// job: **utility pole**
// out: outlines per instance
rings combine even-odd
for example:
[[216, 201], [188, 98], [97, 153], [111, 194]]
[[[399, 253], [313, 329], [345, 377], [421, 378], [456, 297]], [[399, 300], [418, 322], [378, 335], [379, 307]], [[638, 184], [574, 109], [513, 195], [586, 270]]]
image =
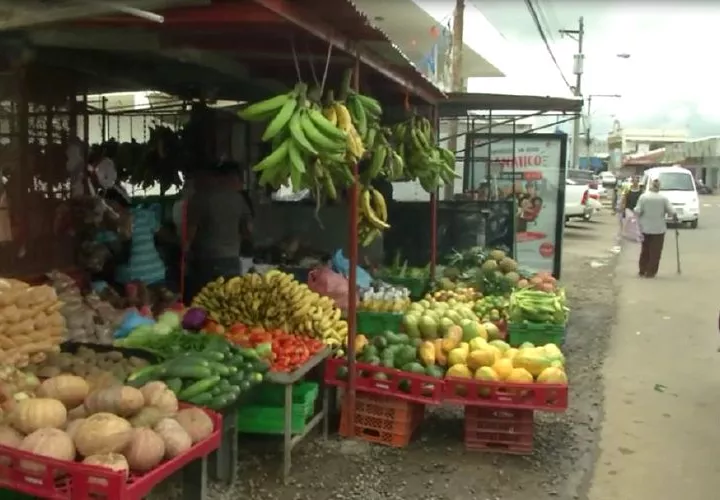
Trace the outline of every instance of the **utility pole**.
[[[465, 0], [456, 0], [455, 8], [453, 16], [451, 50], [451, 92], [462, 92], [464, 89], [464, 80], [462, 74], [464, 18], [465, 4]], [[457, 156], [458, 142], [457, 138], [458, 134], [458, 118], [453, 116], [450, 122], [448, 143], [446, 147]], [[444, 187], [444, 200], [452, 200], [454, 195], [454, 181]]]
[[[573, 71], [576, 76], [576, 83], [574, 89], [574, 96], [582, 97], [582, 92], [581, 88], [582, 80], [584, 57], [583, 49], [584, 33], [584, 18], [580, 16], [577, 30], [559, 30], [560, 34], [569, 36], [578, 43], [578, 51], [574, 58], [574, 62]], [[578, 168], [579, 164], [580, 128], [583, 115], [582, 110], [576, 118], [573, 125], [572, 146], [572, 168]]]

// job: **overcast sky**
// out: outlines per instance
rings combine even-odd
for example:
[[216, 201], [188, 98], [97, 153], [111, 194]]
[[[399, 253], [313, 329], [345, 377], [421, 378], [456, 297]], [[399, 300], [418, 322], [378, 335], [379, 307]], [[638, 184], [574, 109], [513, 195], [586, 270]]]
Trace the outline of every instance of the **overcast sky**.
[[[622, 99], [592, 99], [592, 125], [598, 133], [609, 130], [614, 115], [626, 127], [671, 128], [688, 128], [695, 136], [720, 135], [720, 101], [717, 97], [720, 75], [709, 41], [715, 39], [720, 28], [720, 2], [646, 2], [537, 0], [540, 14], [548, 30], [551, 46], [566, 77], [574, 86], [573, 55], [577, 48], [576, 42], [558, 35], [559, 28], [577, 29], [578, 18], [584, 15], [586, 27], [583, 94], [622, 94]], [[507, 74], [507, 78], [475, 79], [470, 83], [470, 91], [564, 96], [571, 95], [547, 52], [523, 0], [475, 0], [467, 2], [465, 34], [465, 42]], [[455, 2], [447, 0], [420, 0], [421, 5], [437, 19], [449, 19]], [[616, 58], [617, 53], [631, 54], [629, 59]], [[488, 28], [487, 21], [498, 31]]]

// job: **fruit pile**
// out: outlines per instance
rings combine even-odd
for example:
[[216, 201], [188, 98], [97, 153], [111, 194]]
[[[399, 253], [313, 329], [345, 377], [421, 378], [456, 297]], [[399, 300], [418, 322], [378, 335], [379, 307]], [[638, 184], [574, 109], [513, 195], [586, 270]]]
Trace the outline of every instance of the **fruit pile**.
[[466, 287], [461, 286], [450, 289], [442, 289], [426, 295], [425, 299], [432, 301], [449, 302], [452, 306], [453, 302], [469, 304], [475, 302], [483, 294], [479, 294], [473, 287]]
[[291, 372], [303, 365], [313, 356], [324, 348], [324, 344], [319, 340], [295, 335], [279, 330], [267, 330], [260, 328], [250, 328], [241, 324], [236, 324], [231, 327], [225, 335], [228, 340], [238, 346], [257, 350], [268, 344], [271, 349], [271, 355], [267, 358], [270, 362], [270, 371], [281, 373]]
[[193, 306], [205, 309], [210, 318], [226, 327], [239, 323], [252, 327], [261, 327], [267, 330], [279, 330], [318, 339], [328, 346], [341, 346], [347, 335], [347, 322], [341, 319], [341, 311], [330, 298], [311, 291], [307, 285], [299, 283], [289, 274], [276, 270], [272, 270], [263, 275], [253, 273], [227, 280], [220, 278], [206, 285], [193, 300]]
[[[444, 377], [444, 369], [429, 360], [424, 356], [423, 345], [419, 340], [403, 333], [396, 333], [387, 331], [379, 335], [374, 336], [371, 341], [363, 336], [358, 336], [356, 342], [357, 358], [359, 362], [367, 363], [371, 365], [397, 369], [402, 371], [439, 378]], [[377, 379], [387, 379], [386, 374], [379, 372], [372, 376]]]
[[474, 305], [473, 310], [483, 322], [492, 322], [496, 323], [502, 321], [507, 321], [510, 312], [508, 311], [510, 302], [508, 298], [503, 296], [490, 296], [486, 296], [476, 301]]
[[554, 344], [550, 344], [540, 347], [527, 343], [522, 345], [519, 349], [512, 348], [504, 342], [497, 340], [489, 342], [479, 336], [467, 342], [460, 342], [453, 349], [446, 351], [448, 368], [445, 376], [459, 378], [472, 378], [485, 381], [502, 381], [518, 383], [528, 383], [567, 384], [567, 378], [564, 367], [564, 356], [558, 347]]
[[419, 338], [423, 340], [433, 340], [441, 338], [453, 327], [459, 327], [463, 337], [472, 338], [478, 335], [483, 334], [493, 339], [501, 338], [502, 334], [496, 325], [490, 322], [486, 323], [481, 323], [469, 304], [422, 300], [410, 305], [403, 319], [403, 329], [412, 338]]
[[563, 289], [553, 292], [542, 291], [529, 288], [516, 290], [511, 296], [509, 302], [509, 318], [511, 323], [535, 323], [563, 325], [567, 323], [569, 309], [566, 305], [566, 297]]

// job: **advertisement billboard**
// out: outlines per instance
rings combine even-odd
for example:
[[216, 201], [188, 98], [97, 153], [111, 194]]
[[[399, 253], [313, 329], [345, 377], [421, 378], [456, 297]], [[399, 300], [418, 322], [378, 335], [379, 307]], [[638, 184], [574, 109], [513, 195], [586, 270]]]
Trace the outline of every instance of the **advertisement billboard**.
[[487, 135], [468, 134], [464, 189], [465, 194], [477, 200], [514, 200], [516, 205], [515, 222], [516, 234], [515, 257], [520, 265], [534, 270], [552, 272], [557, 278], [560, 274], [564, 220], [566, 138], [565, 134]]

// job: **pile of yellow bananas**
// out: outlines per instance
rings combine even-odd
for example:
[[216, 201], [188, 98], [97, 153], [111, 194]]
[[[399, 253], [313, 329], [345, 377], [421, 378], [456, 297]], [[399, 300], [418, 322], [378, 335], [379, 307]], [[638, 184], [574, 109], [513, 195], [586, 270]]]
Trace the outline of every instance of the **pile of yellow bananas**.
[[418, 179], [422, 187], [428, 192], [432, 193], [440, 186], [454, 182], [455, 177], [461, 177], [455, 173], [455, 154], [451, 151], [436, 144], [435, 132], [433, 126], [427, 118], [415, 115], [406, 121], [392, 127], [392, 141], [396, 148], [397, 153], [403, 158], [406, 177]]
[[341, 346], [347, 335], [347, 322], [341, 318], [341, 311], [329, 297], [322, 296], [295, 280], [292, 275], [276, 270], [272, 270], [262, 275], [254, 273], [229, 279], [219, 278], [207, 284], [193, 300], [192, 306], [204, 308], [213, 320], [225, 326], [230, 326], [239, 323], [249, 326], [260, 326], [266, 329], [276, 329], [320, 339], [327, 345]]

